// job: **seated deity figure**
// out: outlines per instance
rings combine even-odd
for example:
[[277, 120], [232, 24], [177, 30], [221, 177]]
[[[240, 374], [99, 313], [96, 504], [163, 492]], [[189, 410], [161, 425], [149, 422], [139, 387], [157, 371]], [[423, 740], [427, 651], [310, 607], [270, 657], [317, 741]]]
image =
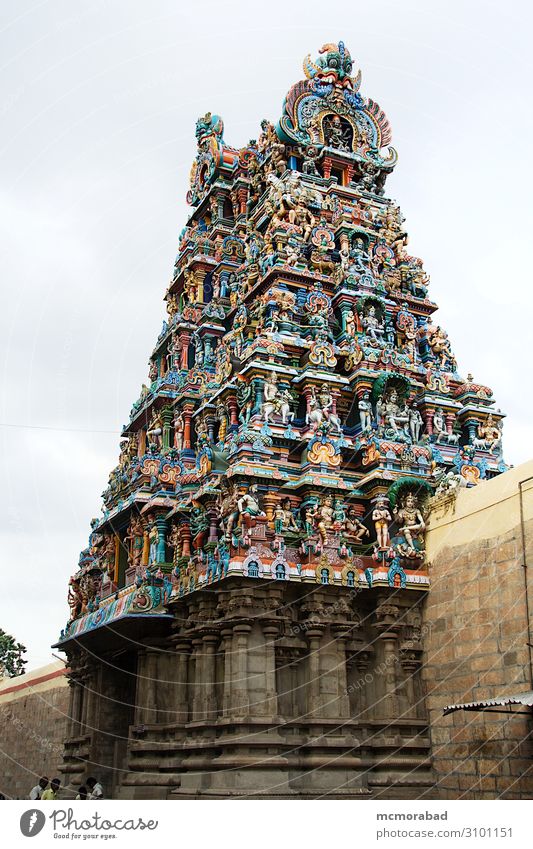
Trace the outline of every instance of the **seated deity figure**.
[[478, 425], [478, 437], [485, 440], [485, 443], [491, 455], [495, 449], [501, 447], [502, 436], [500, 426], [494, 422], [492, 413], [489, 413], [486, 422]]
[[421, 537], [425, 528], [425, 521], [419, 508], [417, 496], [410, 491], [404, 498], [400, 507], [395, 507], [393, 513], [399, 529], [405, 539], [407, 547], [407, 553], [415, 553], [417, 550], [414, 545], [415, 540], [419, 542], [419, 551], [423, 549], [423, 540]]
[[361, 543], [364, 536], [370, 536], [370, 532], [366, 526], [361, 522], [357, 515], [355, 507], [349, 508], [345, 524], [345, 530], [348, 535], [354, 539], [356, 543]]
[[252, 484], [247, 491], [240, 496], [237, 501], [237, 506], [239, 513], [241, 519], [245, 525], [249, 525], [252, 519], [258, 516], [265, 516], [265, 514], [260, 508], [257, 498], [257, 484]]
[[409, 436], [409, 432], [408, 428], [409, 422], [409, 412], [405, 404], [403, 408], [398, 404], [399, 400], [397, 391], [393, 388], [386, 396], [379, 399], [379, 414], [386, 429], [388, 426], [392, 431], [394, 435], [399, 435], [401, 431], [405, 435]]
[[371, 305], [362, 319], [362, 323], [365, 334], [377, 344], [382, 346], [384, 343], [385, 329], [382, 321], [379, 320], [375, 306]]

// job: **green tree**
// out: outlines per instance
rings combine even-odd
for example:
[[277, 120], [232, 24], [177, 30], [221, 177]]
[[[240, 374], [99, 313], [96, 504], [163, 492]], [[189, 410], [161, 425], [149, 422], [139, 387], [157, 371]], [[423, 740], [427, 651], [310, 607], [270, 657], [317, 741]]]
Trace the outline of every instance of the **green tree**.
[[15, 642], [15, 638], [0, 629], [0, 677], [2, 673], [10, 677], [14, 677], [23, 674], [25, 670], [24, 668], [27, 660], [22, 657], [26, 651], [26, 647], [20, 643]]

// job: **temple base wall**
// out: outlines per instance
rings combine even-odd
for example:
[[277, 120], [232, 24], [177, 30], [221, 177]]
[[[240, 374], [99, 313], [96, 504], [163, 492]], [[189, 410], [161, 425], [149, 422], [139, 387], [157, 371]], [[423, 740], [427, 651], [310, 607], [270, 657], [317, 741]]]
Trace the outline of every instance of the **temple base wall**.
[[[531, 690], [531, 657], [528, 645], [532, 634], [533, 566], [533, 461], [473, 489], [460, 492], [455, 503], [434, 511], [427, 536], [427, 548], [432, 588], [425, 606], [425, 651], [423, 667], [437, 790], [441, 798], [489, 799], [494, 798], [524, 799], [533, 797], [533, 728], [530, 708], [521, 708], [527, 715], [515, 715], [483, 711], [469, 712], [459, 711], [444, 717], [443, 708], [448, 705], [512, 695]], [[526, 598], [526, 580], [529, 604], [529, 628]]]
[[[429, 737], [420, 680], [420, 606], [424, 593], [389, 590], [363, 591], [332, 587], [296, 587], [288, 581], [265, 585], [249, 579], [229, 579], [207, 590], [198, 591], [171, 605], [175, 618], [170, 637], [145, 642], [136, 655], [114, 656], [114, 668], [136, 669], [136, 674], [117, 673], [124, 678], [120, 710], [110, 710], [120, 688], [111, 691], [105, 655], [95, 664], [94, 652], [70, 661], [75, 676], [78, 662], [82, 681], [96, 681], [94, 698], [79, 709], [80, 720], [66, 748], [65, 768], [73, 785], [78, 781], [83, 759], [114, 765], [103, 777], [115, 798], [429, 798], [433, 787], [429, 756]], [[136, 682], [135, 695], [125, 690], [127, 680]], [[112, 757], [105, 750], [108, 740], [115, 741]]]
[[20, 676], [3, 680], [0, 686], [0, 724], [2, 740], [0, 748], [0, 791], [9, 799], [24, 799], [29, 797], [30, 790], [37, 784], [39, 778], [44, 775], [50, 778], [61, 775], [63, 743], [68, 732], [69, 690], [63, 663], [54, 663]]

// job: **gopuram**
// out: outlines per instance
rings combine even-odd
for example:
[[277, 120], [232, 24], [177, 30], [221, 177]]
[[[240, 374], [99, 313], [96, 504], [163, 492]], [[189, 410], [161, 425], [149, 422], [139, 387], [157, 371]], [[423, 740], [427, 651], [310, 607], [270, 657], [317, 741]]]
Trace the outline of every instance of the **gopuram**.
[[64, 757], [65, 780], [75, 787], [87, 771], [99, 773], [114, 798], [414, 798], [431, 796], [432, 779], [426, 709], [420, 673], [423, 638], [421, 609], [430, 585], [423, 541], [430, 502], [506, 470], [501, 451], [502, 413], [495, 408], [491, 389], [459, 374], [448, 334], [437, 322], [423, 261], [409, 253], [403, 214], [385, 194], [385, 184], [397, 161], [388, 120], [378, 103], [360, 93], [361, 79], [343, 42], [323, 45], [316, 60], [304, 59], [304, 78], [288, 91], [277, 126], [263, 119], [258, 137], [240, 150], [225, 143], [222, 117], [209, 113], [196, 122], [197, 149], [187, 197], [191, 208], [165, 298], [167, 315], [149, 361], [148, 376], [123, 428], [118, 463], [104, 492], [102, 517], [92, 520], [88, 545], [69, 584], [70, 617], [57, 645], [68, 655], [71, 696], [71, 726]]

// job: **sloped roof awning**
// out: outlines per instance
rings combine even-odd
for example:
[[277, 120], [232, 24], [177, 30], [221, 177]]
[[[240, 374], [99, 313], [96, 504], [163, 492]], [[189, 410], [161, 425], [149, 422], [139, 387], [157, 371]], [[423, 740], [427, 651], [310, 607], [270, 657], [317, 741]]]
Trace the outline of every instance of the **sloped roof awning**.
[[[471, 711], [478, 711], [493, 708], [515, 705], [521, 705], [529, 707], [533, 707], [533, 691], [528, 691], [523, 693], [511, 696], [488, 700], [483, 700], [474, 702], [451, 705], [446, 706], [443, 710], [444, 716], [460, 710]], [[519, 713], [529, 713], [527, 710]]]

